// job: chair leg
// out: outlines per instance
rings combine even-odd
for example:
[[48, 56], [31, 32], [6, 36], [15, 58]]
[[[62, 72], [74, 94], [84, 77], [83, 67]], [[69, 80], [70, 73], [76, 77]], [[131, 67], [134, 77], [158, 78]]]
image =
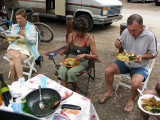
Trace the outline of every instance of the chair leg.
[[[87, 73], [88, 75], [88, 82], [87, 80], [85, 91], [84, 91], [78, 87], [78, 88], [82, 94], [87, 95], [88, 93], [89, 85], [90, 79], [91, 77], [93, 81], [95, 78], [95, 67], [93, 67], [93, 77], [91, 73], [92, 73], [92, 67], [89, 73]], [[82, 74], [83, 74], [83, 73], [82, 72]]]
[[33, 69], [36, 73], [37, 71], [34, 66], [35, 62], [34, 63], [35, 60], [33, 58], [32, 64], [28, 63], [30, 64], [30, 68], [28, 78], [29, 80], [31, 77]]
[[118, 83], [115, 89], [116, 92], [119, 87], [119, 85], [120, 85], [122, 80], [125, 79], [123, 76], [122, 74], [119, 79]]
[[29, 65], [28, 66], [24, 66], [24, 67], [29, 68], [29, 72], [23, 72], [23, 74], [28, 76], [28, 79], [30, 79], [32, 74], [33, 69], [36, 73], [37, 71], [34, 66], [35, 62], [35, 59], [34, 59], [31, 61], [25, 62]]
[[115, 89], [116, 92], [117, 90], [118, 89], [120, 84], [120, 83], [120, 79]]
[[[92, 67], [91, 65], [91, 67], [88, 73], [87, 72], [88, 76], [88, 79], [86, 85], [85, 90], [83, 90], [78, 87], [78, 88], [82, 94], [87, 95], [88, 93], [89, 85], [90, 79], [95, 80], [95, 65], [94, 63]], [[78, 75], [78, 77], [84, 73], [85, 72], [81, 73]], [[92, 75], [92, 71], [93, 69], [93, 73]]]
[[[88, 74], [90, 78], [88, 79], [92, 78], [92, 80], [95, 80], [95, 67], [91, 68], [90, 72]], [[93, 70], [93, 77], [92, 74], [92, 68]]]
[[9, 79], [11, 75], [11, 71], [9, 71], [8, 77]]
[[89, 84], [91, 76], [90, 73], [88, 73], [89, 77], [88, 76], [88, 81], [87, 82], [85, 91], [82, 91], [82, 88], [81, 90], [78, 86], [78, 88], [82, 94], [87, 95], [88, 93]]
[[95, 65], [94, 63], [93, 70], [94, 74], [93, 72], [94, 79], [95, 81]]

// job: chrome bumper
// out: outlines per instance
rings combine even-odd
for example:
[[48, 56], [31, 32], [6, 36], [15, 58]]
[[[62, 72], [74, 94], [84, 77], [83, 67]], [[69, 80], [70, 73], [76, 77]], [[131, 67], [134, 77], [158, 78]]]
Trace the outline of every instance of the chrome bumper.
[[123, 16], [121, 15], [112, 17], [104, 18], [93, 18], [93, 23], [96, 24], [104, 24], [108, 23], [117, 22], [117, 21], [122, 19]]

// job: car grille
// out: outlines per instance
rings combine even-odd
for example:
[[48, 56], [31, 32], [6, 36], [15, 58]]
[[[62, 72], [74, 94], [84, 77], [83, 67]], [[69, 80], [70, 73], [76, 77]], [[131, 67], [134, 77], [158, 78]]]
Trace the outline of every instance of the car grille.
[[108, 11], [108, 16], [112, 16], [119, 15], [121, 10], [121, 6], [114, 6], [110, 7], [110, 9]]

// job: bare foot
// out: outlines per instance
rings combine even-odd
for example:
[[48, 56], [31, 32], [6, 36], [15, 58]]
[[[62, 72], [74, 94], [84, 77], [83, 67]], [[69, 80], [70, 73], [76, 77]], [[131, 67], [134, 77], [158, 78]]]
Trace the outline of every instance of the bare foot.
[[125, 107], [124, 110], [128, 112], [132, 111], [133, 107], [134, 101], [130, 101], [132, 102], [128, 102]]
[[100, 104], [104, 104], [108, 98], [109, 99], [112, 95], [112, 93], [107, 93], [109, 92], [105, 93], [103, 96], [102, 94], [98, 101]]

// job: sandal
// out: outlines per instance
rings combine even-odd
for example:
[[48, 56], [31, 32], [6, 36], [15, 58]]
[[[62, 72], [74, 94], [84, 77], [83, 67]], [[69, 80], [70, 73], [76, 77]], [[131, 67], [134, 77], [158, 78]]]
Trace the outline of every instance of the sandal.
[[[102, 95], [98, 100], [98, 103], [103, 104], [110, 98], [112, 97], [110, 96], [106, 96]], [[104, 99], [103, 101], [101, 100]]]
[[[130, 112], [131, 112], [133, 108], [133, 104], [130, 104], [130, 105], [127, 103], [124, 109], [125, 111]], [[131, 110], [126, 110], [129, 109]]]

